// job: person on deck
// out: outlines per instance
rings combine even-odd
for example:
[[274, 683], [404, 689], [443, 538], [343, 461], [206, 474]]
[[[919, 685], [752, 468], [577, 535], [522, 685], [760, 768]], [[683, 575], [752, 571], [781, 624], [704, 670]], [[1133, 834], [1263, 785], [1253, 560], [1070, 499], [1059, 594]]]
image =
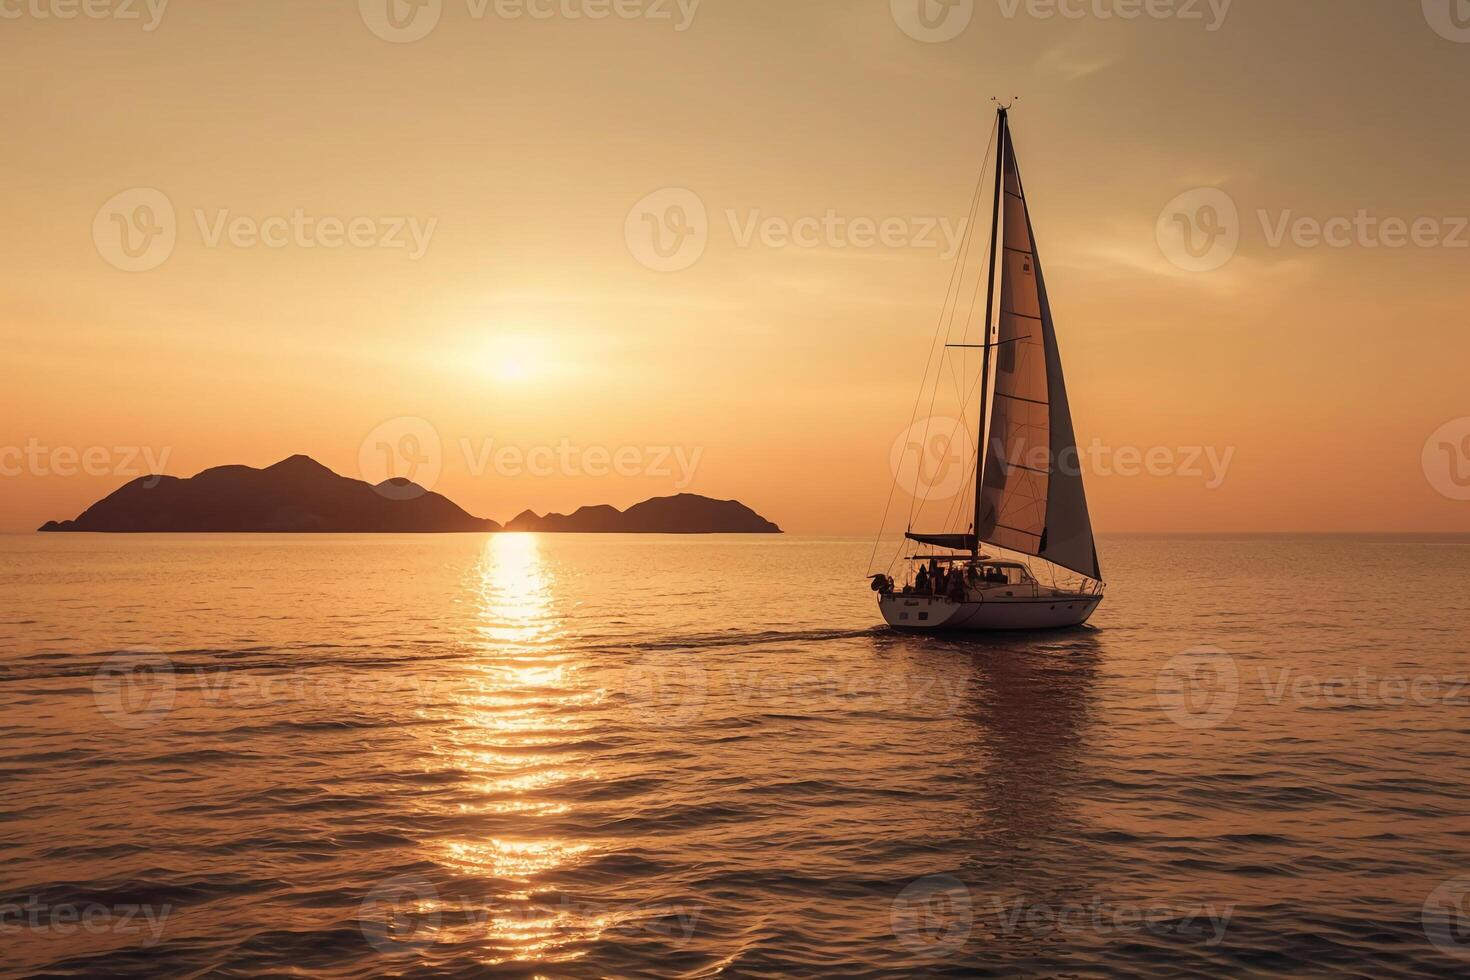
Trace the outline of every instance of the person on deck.
[[927, 594], [930, 590], [930, 576], [927, 567], [920, 566], [914, 582], [915, 591], [920, 594]]
[[949, 579], [948, 597], [956, 603], [965, 601], [966, 595], [966, 590], [964, 580], [960, 570], [956, 569], [952, 569]]

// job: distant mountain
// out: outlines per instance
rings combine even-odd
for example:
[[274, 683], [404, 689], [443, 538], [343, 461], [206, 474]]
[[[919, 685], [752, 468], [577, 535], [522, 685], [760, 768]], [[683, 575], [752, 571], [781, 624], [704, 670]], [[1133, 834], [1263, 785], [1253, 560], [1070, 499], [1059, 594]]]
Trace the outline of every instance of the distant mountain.
[[499, 530], [497, 523], [471, 516], [447, 498], [399, 478], [376, 485], [341, 476], [304, 455], [296, 455], [263, 469], [237, 465], [210, 468], [188, 479], [165, 476], [139, 477], [90, 507], [75, 520], [46, 523], [40, 531], [159, 532], [478, 532]]
[[782, 533], [780, 528], [736, 500], [717, 500], [694, 494], [680, 494], [672, 497], [653, 498], [620, 511], [608, 505], [585, 506], [570, 515], [552, 514], [541, 517], [528, 510], [519, 515], [505, 526], [508, 531], [607, 533]]

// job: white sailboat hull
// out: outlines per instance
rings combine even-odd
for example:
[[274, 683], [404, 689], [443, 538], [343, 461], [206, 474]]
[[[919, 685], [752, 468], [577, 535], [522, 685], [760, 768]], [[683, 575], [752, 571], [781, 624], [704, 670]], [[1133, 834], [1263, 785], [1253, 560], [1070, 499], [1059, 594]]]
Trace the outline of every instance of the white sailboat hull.
[[879, 608], [887, 623], [897, 629], [932, 632], [945, 631], [988, 631], [1053, 629], [1080, 625], [1088, 620], [1102, 600], [1102, 595], [1067, 594], [1034, 596], [990, 596], [977, 601], [956, 601], [943, 597], [895, 593], [879, 596]]

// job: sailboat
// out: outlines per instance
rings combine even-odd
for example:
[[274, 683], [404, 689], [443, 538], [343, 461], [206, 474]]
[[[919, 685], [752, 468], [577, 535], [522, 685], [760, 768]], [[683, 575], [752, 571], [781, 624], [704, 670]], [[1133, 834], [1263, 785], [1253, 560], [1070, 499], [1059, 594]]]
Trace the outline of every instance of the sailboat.
[[[917, 631], [1043, 629], [1085, 624], [1103, 599], [1104, 585], [1085, 496], [1053, 319], [1011, 134], [1007, 105], [998, 108], [998, 139], [982, 344], [946, 344], [950, 347], [978, 347], [982, 351], [973, 520], [965, 533], [907, 531], [904, 541], [938, 550], [902, 559], [919, 567], [912, 581], [898, 586], [886, 572], [871, 576], [880, 611], [890, 627]], [[1050, 566], [1049, 581], [1041, 581], [1031, 563], [1036, 558]]]

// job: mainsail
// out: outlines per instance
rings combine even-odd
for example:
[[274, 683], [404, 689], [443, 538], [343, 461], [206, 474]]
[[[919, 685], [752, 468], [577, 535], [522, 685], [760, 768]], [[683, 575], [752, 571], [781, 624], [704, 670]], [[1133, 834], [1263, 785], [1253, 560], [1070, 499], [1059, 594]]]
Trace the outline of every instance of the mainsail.
[[979, 540], [1016, 552], [1033, 555], [1100, 581], [1101, 576], [1087, 507], [1052, 317], [1009, 129], [1002, 118], [1001, 164], [1003, 227], [998, 335], [995, 339], [994, 399], [991, 408], [982, 484], [978, 499], [975, 532]]

